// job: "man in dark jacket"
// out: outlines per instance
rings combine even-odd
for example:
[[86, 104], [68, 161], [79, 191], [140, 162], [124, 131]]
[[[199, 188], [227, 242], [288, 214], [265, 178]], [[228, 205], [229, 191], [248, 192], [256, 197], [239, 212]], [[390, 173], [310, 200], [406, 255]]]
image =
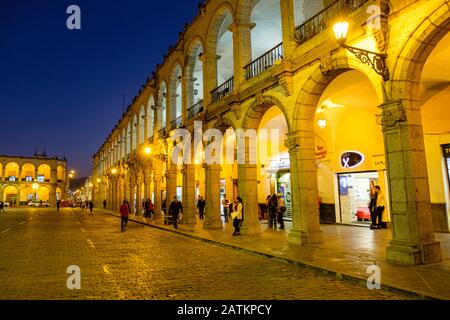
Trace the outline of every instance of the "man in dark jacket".
[[169, 213], [172, 217], [174, 226], [177, 230], [178, 219], [178, 216], [181, 212], [182, 214], [182, 206], [177, 197], [175, 195], [174, 199], [169, 208]]

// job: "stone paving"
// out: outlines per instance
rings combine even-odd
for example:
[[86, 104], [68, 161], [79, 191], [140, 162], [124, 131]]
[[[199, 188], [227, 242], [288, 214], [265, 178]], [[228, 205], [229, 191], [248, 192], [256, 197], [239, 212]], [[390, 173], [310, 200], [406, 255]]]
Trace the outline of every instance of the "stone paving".
[[[328, 275], [271, 259], [241, 252], [213, 244], [131, 222], [126, 232], [120, 232], [120, 222], [116, 217], [100, 213], [89, 215], [87, 211], [64, 209], [59, 214], [53, 209], [15, 209], [0, 215], [0, 245], [2, 256], [0, 260], [0, 299], [152, 299], [175, 300], [182, 299], [223, 300], [260, 299], [264, 300], [283, 299], [410, 299], [415, 297], [381, 290], [370, 290], [359, 284], [340, 280]], [[81, 290], [68, 290], [66, 283], [68, 276], [66, 270], [69, 265], [78, 265], [81, 270]]]

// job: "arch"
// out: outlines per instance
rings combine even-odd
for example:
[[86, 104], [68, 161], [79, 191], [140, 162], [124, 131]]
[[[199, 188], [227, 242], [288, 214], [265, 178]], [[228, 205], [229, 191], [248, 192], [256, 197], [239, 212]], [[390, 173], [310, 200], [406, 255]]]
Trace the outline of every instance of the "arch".
[[167, 127], [166, 126], [167, 102], [167, 86], [165, 80], [162, 80], [159, 85], [158, 90], [157, 99], [158, 109], [158, 114], [159, 126], [160, 126], [158, 129]]
[[49, 187], [45, 186], [39, 186], [39, 187], [36, 192], [37, 194], [37, 198], [38, 202], [40, 200], [45, 201], [49, 201], [50, 195], [50, 191]]
[[18, 186], [8, 184], [3, 187], [2, 194], [3, 201], [8, 202], [10, 202], [14, 200], [18, 203], [17, 198], [20, 194], [19, 195], [19, 190]]
[[171, 126], [173, 128], [177, 126], [171, 123], [182, 115], [183, 111], [182, 100], [183, 102], [183, 92], [182, 79], [183, 75], [181, 63], [177, 60], [173, 65], [170, 75], [169, 90], [170, 100], [169, 104], [170, 108]]
[[[220, 84], [218, 82], [229, 80], [227, 79], [219, 79], [219, 74], [223, 74], [220, 78], [227, 78], [230, 72], [220, 71], [230, 67], [223, 63], [224, 59], [220, 65], [218, 62], [221, 55], [218, 51], [221, 32], [225, 35], [226, 31], [224, 24], [225, 23], [232, 25], [235, 21], [235, 15], [232, 7], [227, 1], [218, 7], [212, 16], [211, 20], [209, 22], [205, 46], [206, 55], [209, 60], [207, 71], [207, 79], [213, 79], [209, 89], [208, 87], [208, 91]], [[225, 48], [231, 50], [231, 54], [233, 58], [233, 48]], [[233, 63], [232, 58], [230, 63]], [[234, 69], [231, 73], [234, 74]]]
[[32, 163], [26, 163], [22, 165], [22, 170], [21, 179], [24, 180], [28, 181], [32, 181], [36, 178], [35, 174], [36, 168], [34, 164]]
[[154, 110], [155, 104], [154, 94], [150, 94], [148, 99], [147, 102], [147, 139], [151, 138], [154, 134], [154, 128], [155, 114]]
[[393, 73], [390, 90], [389, 91], [391, 99], [402, 99], [412, 101], [418, 101], [419, 88], [422, 71], [426, 61], [436, 45], [450, 30], [450, 8], [447, 1], [437, 8], [429, 15], [421, 21], [411, 34], [399, 53], [398, 58], [393, 69]]
[[31, 183], [26, 185], [23, 185], [20, 190], [20, 202], [27, 202], [33, 200], [33, 191]]
[[332, 61], [332, 71], [325, 72], [318, 68], [308, 77], [298, 95], [296, 102], [296, 108], [294, 108], [293, 121], [290, 127], [290, 132], [301, 130], [314, 130], [314, 119], [317, 107], [322, 94], [331, 82], [339, 75], [350, 70], [355, 70], [360, 72], [366, 76], [373, 87], [375, 91], [380, 105], [387, 100], [385, 88], [382, 80], [372, 69], [351, 57], [347, 57], [344, 59], [334, 58]]
[[19, 175], [19, 171], [20, 167], [18, 163], [16, 162], [10, 162], [5, 165], [5, 177], [7, 180], [14, 181], [18, 180], [20, 178]]
[[291, 122], [286, 108], [284, 104], [276, 97], [272, 95], [263, 95], [260, 99], [256, 99], [248, 108], [243, 120], [243, 129], [258, 129], [261, 120], [265, 112], [273, 106], [277, 106], [282, 113], [287, 123], [289, 132], [291, 131]]
[[195, 37], [191, 42], [188, 50], [186, 55], [185, 68], [185, 74], [187, 81], [186, 89], [187, 105], [188, 108], [198, 103], [203, 100], [204, 91], [203, 88], [203, 77], [204, 69], [203, 62], [199, 55], [204, 55], [204, 47], [203, 40], [199, 37]]

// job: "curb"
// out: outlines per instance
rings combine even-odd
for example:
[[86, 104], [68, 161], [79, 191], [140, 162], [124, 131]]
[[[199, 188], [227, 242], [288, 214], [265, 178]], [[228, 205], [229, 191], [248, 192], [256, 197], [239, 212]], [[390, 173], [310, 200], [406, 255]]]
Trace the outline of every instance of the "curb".
[[[129, 218], [130, 221], [160, 230], [173, 233], [196, 240], [238, 251], [257, 256], [268, 258], [272, 260], [289, 264], [309, 270], [329, 276], [334, 277], [339, 280], [344, 280], [356, 284], [366, 286], [367, 282], [366, 278], [359, 277], [355, 275], [344, 273], [324, 267], [288, 258], [281, 257], [265, 252], [240, 247], [236, 245], [220, 242], [216, 240], [203, 238], [203, 237], [180, 231], [168, 229], [160, 226], [149, 224], [145, 222]], [[417, 298], [425, 300], [447, 300], [446, 298], [436, 295], [432, 295], [419, 291], [399, 287], [391, 285], [383, 284], [381, 289], [394, 293], [398, 293], [416, 297]], [[116, 217], [121, 218], [117, 213], [108, 211], [101, 210], [100, 212]]]

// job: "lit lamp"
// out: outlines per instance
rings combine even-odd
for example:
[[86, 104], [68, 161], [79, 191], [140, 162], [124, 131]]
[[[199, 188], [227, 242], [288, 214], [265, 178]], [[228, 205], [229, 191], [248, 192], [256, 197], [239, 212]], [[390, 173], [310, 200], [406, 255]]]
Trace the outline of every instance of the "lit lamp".
[[101, 179], [99, 177], [96, 181], [98, 182], [96, 183], [100, 183], [101, 181]]
[[37, 183], [33, 183], [32, 188], [34, 191], [34, 198], [36, 202], [37, 200], [37, 189], [39, 188], [39, 184]]
[[144, 148], [144, 152], [146, 155], [150, 155], [151, 153], [151, 148], [150, 147], [146, 147]]
[[117, 169], [115, 168], [114, 167], [111, 171], [111, 173], [115, 175], [116, 173], [117, 175]]
[[327, 120], [325, 119], [320, 119], [319, 118], [318, 123], [319, 128], [323, 129], [326, 128], [327, 124]]
[[382, 76], [384, 81], [388, 81], [390, 77], [388, 69], [385, 62], [386, 56], [385, 54], [378, 53], [346, 45], [345, 44], [347, 37], [349, 28], [349, 24], [346, 20], [342, 20], [335, 23], [333, 27], [333, 31], [337, 42], [340, 46], [347, 49], [353, 54], [363, 63], [368, 65], [378, 74]]

